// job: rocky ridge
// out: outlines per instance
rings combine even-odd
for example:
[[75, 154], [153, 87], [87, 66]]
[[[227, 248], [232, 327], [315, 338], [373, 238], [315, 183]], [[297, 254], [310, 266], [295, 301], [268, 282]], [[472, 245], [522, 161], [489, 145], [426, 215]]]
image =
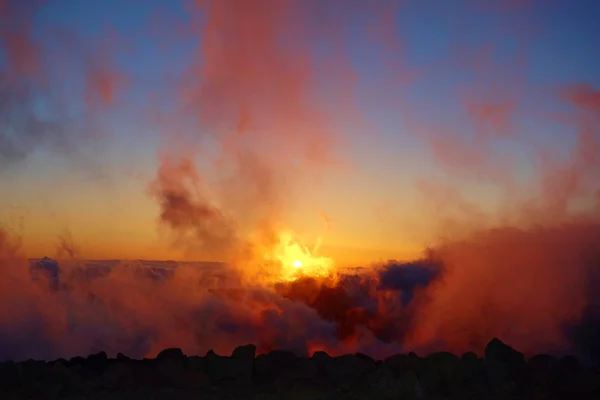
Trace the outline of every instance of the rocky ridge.
[[356, 354], [333, 357], [324, 352], [316, 352], [311, 358], [301, 358], [288, 351], [274, 351], [256, 356], [256, 347], [252, 345], [239, 346], [230, 356], [222, 356], [210, 351], [203, 357], [185, 355], [179, 348], [164, 349], [155, 359], [134, 360], [120, 354], [112, 360], [103, 352], [85, 357], [75, 357], [69, 360], [61, 359], [49, 362], [32, 360], [17, 363], [12, 361], [0, 363], [0, 390], [3, 399], [265, 399], [534, 399], [600, 399], [600, 371], [580, 364], [574, 356], [568, 356], [560, 359], [547, 355], [538, 355], [526, 360], [523, 354], [494, 338], [486, 347], [484, 358], [479, 358], [472, 352], [459, 357], [443, 351], [422, 358], [412, 353], [395, 355], [379, 361], [362, 354]]

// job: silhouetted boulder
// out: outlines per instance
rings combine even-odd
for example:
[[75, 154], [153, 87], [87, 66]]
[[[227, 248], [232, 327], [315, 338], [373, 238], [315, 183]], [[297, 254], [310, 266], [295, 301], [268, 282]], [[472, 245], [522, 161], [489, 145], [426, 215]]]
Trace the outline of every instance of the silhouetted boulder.
[[366, 374], [367, 374], [375, 369], [375, 362], [371, 359], [355, 355], [343, 355], [329, 359], [326, 364], [325, 362], [326, 374], [331, 378], [338, 381], [345, 380], [353, 380], [358, 379]]
[[255, 365], [256, 350], [256, 346], [249, 344], [250, 345], [240, 346], [234, 349], [231, 358], [236, 365], [237, 371], [236, 379], [249, 379], [253, 376]]
[[[319, 374], [319, 363], [311, 359], [297, 357], [295, 354], [287, 351], [272, 351], [272, 352], [258, 356], [255, 363], [255, 373], [256, 377], [259, 382], [277, 382], [281, 385], [287, 384], [288, 385], [294, 382], [306, 382], [314, 379]], [[331, 360], [328, 356], [324, 359]], [[323, 369], [327, 368], [323, 365]]]
[[157, 377], [166, 383], [172, 383], [182, 374], [186, 367], [187, 362], [187, 358], [180, 348], [170, 348], [161, 351], [156, 357], [155, 370]]
[[108, 358], [106, 353], [104, 351], [91, 355], [87, 357], [84, 365], [86, 369], [91, 370], [98, 374], [100, 374], [104, 372], [108, 366]]
[[483, 359], [478, 357], [474, 352], [466, 352], [461, 358], [461, 362], [464, 374], [465, 386], [472, 392], [480, 394], [485, 393], [487, 385], [487, 375]]
[[186, 368], [188, 369], [188, 370], [204, 372], [206, 367], [205, 358], [197, 356], [191, 356], [187, 358]]
[[176, 383], [178, 387], [190, 390], [200, 390], [203, 388], [209, 387], [211, 383], [209, 376], [205, 373], [201, 371], [195, 370], [185, 370], [182, 374], [178, 376]]
[[103, 373], [101, 377], [101, 381], [102, 385], [108, 387], [112, 388], [123, 387], [129, 387], [135, 384], [135, 380], [134, 365], [130, 363], [122, 362], [115, 362], [110, 365]]
[[384, 363], [389, 367], [392, 372], [398, 376], [402, 375], [407, 371], [412, 371], [418, 374], [422, 371], [424, 364], [424, 360], [416, 355], [416, 354], [412, 352], [408, 354], [397, 354], [389, 357], [384, 360]]
[[157, 356], [156, 359], [158, 361], [173, 360], [177, 360], [181, 362], [184, 362], [186, 358], [185, 354], [183, 352], [180, 348], [170, 348], [162, 350]]
[[0, 392], [4, 391], [4, 390], [8, 391], [16, 389], [18, 387], [19, 373], [18, 366], [14, 361], [10, 361], [0, 363]]
[[211, 350], [210, 350], [204, 358], [204, 371], [213, 383], [230, 383], [233, 381], [246, 379], [253, 374], [253, 366], [244, 358], [236, 358], [218, 355]]
[[[42, 376], [26, 385], [22, 385], [26, 392], [23, 394], [30, 393], [31, 397], [38, 398], [42, 397], [49, 398], [67, 398], [83, 390], [88, 383], [79, 376], [80, 368], [68, 368], [66, 360], [60, 359], [48, 364], [44, 369]], [[25, 395], [24, 397], [30, 397]]]
[[518, 384], [524, 375], [527, 365], [523, 354], [502, 342], [501, 340], [495, 338], [486, 345], [484, 361], [490, 384], [494, 390], [506, 390], [512, 386]]
[[67, 365], [70, 367], [75, 367], [79, 366], [81, 367], [85, 367], [86, 362], [86, 358], [79, 356], [74, 357], [70, 358]]
[[566, 376], [577, 373], [581, 368], [581, 366], [578, 359], [571, 355], [569, 355], [564, 357], [559, 360], [559, 374], [562, 376]]
[[120, 354], [114, 359], [110, 359], [102, 352], [84, 358], [74, 357], [68, 361], [61, 359], [49, 362], [30, 360], [18, 363], [10, 362], [0, 363], [0, 397], [9, 399], [66, 398], [233, 398], [333, 399], [337, 398], [394, 399], [486, 399], [490, 398], [543, 399], [600, 399], [600, 372], [570, 356], [560, 359], [544, 354], [533, 356], [527, 362], [521, 353], [496, 339], [487, 344], [484, 358], [479, 358], [473, 353], [466, 353], [461, 358], [446, 352], [433, 353], [421, 359], [416, 354], [396, 355], [379, 362], [361, 353], [332, 357], [324, 352], [317, 352], [310, 358], [299, 357], [289, 351], [275, 351], [257, 356], [254, 345], [239, 346], [228, 358], [209, 351], [205, 357], [194, 356], [188, 357], [179, 349], [162, 350], [155, 359], [134, 360]]
[[460, 359], [456, 356], [447, 352], [438, 352], [430, 355], [424, 359], [423, 367], [421, 373], [418, 375], [421, 386], [425, 394], [429, 396], [438, 396], [436, 395], [449, 396], [460, 392], [461, 386], [465, 379], [465, 374], [463, 366]]
[[540, 354], [530, 358], [527, 363], [527, 370], [528, 380], [530, 384], [546, 389], [553, 387], [559, 377], [560, 367], [559, 359], [546, 354]]
[[234, 349], [231, 357], [233, 358], [243, 360], [241, 359], [250, 360], [254, 360], [256, 356], [256, 346], [251, 344], [247, 345], [241, 346], [239, 346]]
[[364, 379], [361, 386], [362, 391], [366, 397], [370, 395], [372, 398], [385, 399], [418, 399], [423, 397], [423, 391], [415, 371], [405, 370], [401, 375], [397, 376], [385, 363], [377, 364], [376, 368], [367, 374]]
[[315, 382], [322, 384], [328, 384], [330, 383], [327, 376], [327, 365], [332, 358], [329, 354], [324, 351], [315, 351], [309, 360], [311, 361], [311, 365], [314, 370], [316, 375]]
[[600, 373], [591, 369], [581, 369], [571, 374], [563, 377], [557, 386], [557, 392], [565, 398], [596, 398], [594, 399], [600, 398]]
[[316, 363], [320, 365], [323, 365], [327, 362], [332, 358], [329, 354], [323, 351], [317, 351], [312, 355], [311, 359]]

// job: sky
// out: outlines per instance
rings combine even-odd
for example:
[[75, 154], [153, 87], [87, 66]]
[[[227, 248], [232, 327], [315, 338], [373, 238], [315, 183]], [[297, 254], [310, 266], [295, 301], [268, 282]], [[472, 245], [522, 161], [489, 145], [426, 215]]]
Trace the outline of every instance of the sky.
[[[487, 222], [500, 217], [510, 198], [536, 196], [541, 153], [564, 158], [575, 143], [576, 129], [563, 115], [573, 115], [572, 107], [560, 95], [573, 84], [600, 89], [600, 3], [592, 0], [508, 1], [433, 1], [379, 2], [355, 1], [307, 2], [307, 14], [289, 16], [274, 1], [231, 1], [237, 9], [226, 9], [220, 16], [224, 47], [204, 45], [209, 32], [193, 2], [169, 0], [49, 0], [39, 5], [24, 0], [17, 10], [32, 44], [43, 53], [35, 73], [11, 70], [8, 34], [3, 36], [1, 51], [4, 108], [32, 114], [35, 120], [58, 126], [61, 134], [40, 125], [2, 127], [0, 147], [19, 142], [26, 152], [0, 151], [0, 221], [21, 236], [24, 249], [30, 257], [55, 256], [58, 237], [69, 233], [85, 258], [199, 259], [214, 256], [176, 247], [170, 231], [179, 229], [167, 217], [152, 187], [168, 152], [194, 156], [203, 180], [214, 183], [211, 190], [222, 191], [227, 168], [212, 161], [223, 124], [236, 125], [227, 104], [241, 104], [263, 132], [234, 144], [237, 151], [250, 149], [278, 180], [273, 194], [246, 198], [244, 173], [227, 184], [236, 189], [224, 198], [223, 211], [237, 213], [236, 223], [256, 214], [287, 226], [309, 243], [323, 235], [322, 251], [343, 265], [413, 256], [439, 235], [442, 220], [470, 220], [485, 211]], [[312, 161], [301, 149], [314, 143], [328, 147], [326, 160]], [[267, 35], [282, 33], [275, 57], [261, 46]], [[3, 32], [10, 32], [12, 14], [0, 12]], [[262, 9], [270, 5], [287, 18], [275, 23], [271, 18], [280, 14]], [[197, 122], [204, 110], [213, 110], [217, 116]], [[17, 94], [11, 91], [12, 82], [22, 83]], [[298, 88], [290, 84], [289, 77], [298, 77]], [[200, 87], [192, 97], [186, 89]], [[13, 114], [2, 111], [5, 122]]]

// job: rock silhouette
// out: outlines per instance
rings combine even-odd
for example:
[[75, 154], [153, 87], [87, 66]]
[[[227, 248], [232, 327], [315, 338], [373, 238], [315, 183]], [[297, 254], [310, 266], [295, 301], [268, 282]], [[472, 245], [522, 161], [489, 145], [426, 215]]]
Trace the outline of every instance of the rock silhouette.
[[250, 344], [236, 348], [230, 356], [217, 355], [211, 350], [203, 357], [185, 355], [180, 349], [171, 348], [161, 351], [155, 359], [134, 360], [119, 353], [115, 359], [110, 358], [103, 352], [85, 357], [75, 357], [69, 360], [9, 362], [0, 363], [0, 392], [5, 395], [1, 398], [24, 399], [119, 399], [153, 398], [158, 399], [218, 399], [222, 398], [249, 399], [525, 399], [600, 399], [600, 370], [580, 365], [576, 358], [569, 356], [560, 359], [542, 354], [526, 360], [523, 354], [495, 338], [486, 346], [484, 358], [479, 358], [472, 352], [461, 357], [445, 352], [435, 353], [423, 358], [413, 353], [395, 355], [379, 361], [362, 354], [349, 354], [333, 358], [321, 350], [309, 358], [298, 357], [294, 353], [279, 350], [256, 356], [256, 347]]

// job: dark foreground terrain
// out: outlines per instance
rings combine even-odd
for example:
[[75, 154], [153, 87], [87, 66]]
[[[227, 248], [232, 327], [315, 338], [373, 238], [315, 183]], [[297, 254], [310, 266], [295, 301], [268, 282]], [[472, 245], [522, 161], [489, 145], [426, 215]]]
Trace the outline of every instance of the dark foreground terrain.
[[470, 352], [460, 358], [449, 353], [438, 353], [422, 358], [414, 354], [392, 356], [380, 362], [360, 354], [331, 357], [323, 352], [317, 352], [310, 358], [300, 358], [289, 352], [276, 351], [256, 357], [255, 347], [251, 345], [237, 347], [231, 356], [219, 356], [211, 351], [204, 357], [187, 357], [178, 349], [165, 349], [154, 359], [134, 360], [120, 354], [114, 359], [110, 359], [103, 353], [68, 360], [11, 362], [0, 363], [0, 398], [5, 399], [152, 399], [418, 399], [600, 399], [600, 371], [580, 364], [575, 357], [570, 356], [559, 359], [546, 355], [539, 355], [526, 360], [522, 354], [495, 338], [486, 347], [484, 359]]

